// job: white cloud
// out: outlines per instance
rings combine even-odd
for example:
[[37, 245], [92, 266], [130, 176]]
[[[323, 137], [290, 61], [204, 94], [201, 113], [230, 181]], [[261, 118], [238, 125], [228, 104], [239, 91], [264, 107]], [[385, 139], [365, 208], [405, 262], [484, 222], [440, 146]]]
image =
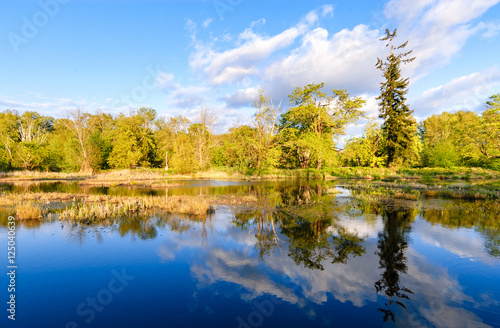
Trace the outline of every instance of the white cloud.
[[333, 5], [324, 5], [322, 8], [322, 17], [332, 17], [334, 12], [334, 8]]
[[500, 2], [500, 0], [441, 0], [437, 1], [425, 0], [392, 0], [385, 6], [385, 14], [389, 21], [393, 20], [399, 31], [399, 40], [409, 40], [409, 49], [413, 49], [413, 54], [416, 58], [415, 62], [407, 66], [406, 71], [415, 78], [419, 78], [428, 74], [434, 69], [449, 63], [452, 58], [462, 49], [469, 38], [481, 31], [494, 31], [492, 27], [480, 22], [474, 23], [476, 19], [486, 12], [489, 8]]
[[487, 98], [496, 92], [500, 86], [500, 68], [496, 65], [480, 72], [476, 72], [469, 75], [456, 78], [444, 85], [427, 90], [411, 104], [411, 108], [415, 111], [415, 115], [422, 118], [432, 114], [438, 114], [446, 111], [451, 112], [461, 110], [481, 110]]
[[485, 23], [481, 22], [478, 26], [480, 29], [484, 31], [482, 36], [484, 37], [482, 38], [491, 38], [497, 35], [500, 30], [500, 23]]
[[191, 109], [202, 104], [206, 98], [206, 94], [210, 91], [210, 88], [201, 84], [187, 85], [186, 86], [175, 82], [175, 76], [169, 72], [159, 71], [155, 80], [156, 86], [166, 94], [169, 105], [172, 105], [177, 108], [184, 109]]
[[[176, 254], [190, 252], [189, 261], [191, 274], [198, 282], [198, 289], [211, 288], [218, 282], [229, 282], [238, 286], [227, 291], [249, 302], [264, 295], [271, 295], [295, 306], [297, 310], [306, 314], [311, 311], [311, 304], [325, 304], [332, 299], [344, 303], [352, 303], [354, 307], [373, 306], [384, 307], [385, 296], [381, 292], [378, 297], [374, 285], [375, 281], [379, 280], [383, 271], [380, 267], [379, 258], [376, 254], [378, 234], [383, 228], [383, 220], [379, 217], [367, 220], [345, 216], [338, 223], [350, 232], [370, 235], [362, 245], [367, 248], [365, 254], [361, 257], [350, 258], [346, 264], [334, 264], [324, 261], [325, 270], [311, 270], [294, 262], [288, 255], [289, 251], [287, 243], [282, 243], [280, 251], [273, 252], [260, 263], [253, 247], [256, 241], [254, 234], [231, 226], [230, 219], [233, 214], [219, 215], [218, 210], [215, 217], [209, 223], [211, 227], [205, 227], [210, 233], [207, 239], [211, 241], [201, 252], [199, 248], [203, 243], [201, 223], [197, 223], [197, 229], [190, 229], [182, 234], [170, 233], [158, 250], [159, 257], [164, 260], [176, 259]], [[470, 303], [479, 304], [485, 307], [496, 306], [497, 302], [485, 295], [466, 294], [464, 288], [456, 278], [449, 274], [447, 269], [431, 259], [416, 252], [414, 248], [409, 247], [405, 252], [407, 272], [399, 275], [399, 284], [415, 292], [409, 295], [410, 300], [401, 300], [409, 310], [405, 311], [400, 307], [395, 307], [398, 322], [400, 326], [415, 326], [456, 327], [486, 327], [478, 316], [464, 304]], [[451, 251], [464, 257], [476, 257], [484, 255], [478, 234], [472, 232], [462, 236], [454, 232], [449, 233], [418, 218], [412, 225], [412, 237]], [[470, 251], [462, 246], [471, 244], [474, 251]], [[279, 234], [280, 240], [287, 240], [285, 236]]]
[[274, 62], [265, 69], [263, 85], [266, 89], [272, 90], [283, 97], [296, 87], [315, 82], [325, 82], [328, 89], [347, 89], [355, 94], [371, 91], [376, 88], [380, 73], [375, 68], [377, 54], [381, 51], [381, 44], [377, 41], [378, 31], [369, 29], [367, 25], [358, 25], [352, 30], [345, 29], [331, 36], [326, 29], [317, 28], [309, 32], [303, 37], [301, 45], [292, 51], [290, 55]]
[[250, 29], [254, 28], [255, 27], [260, 25], [264, 25], [266, 21], [264, 18], [262, 18], [256, 21], [253, 21], [250, 25]]
[[197, 25], [193, 20], [189, 19], [186, 20], [186, 24], [185, 26], [190, 35], [190, 40], [191, 38], [192, 43], [196, 43], [197, 39], [196, 40], [197, 30]]
[[203, 22], [202, 26], [203, 24], [203, 27], [208, 28], [209, 26], [213, 21], [213, 19], [212, 18], [208, 18]]
[[63, 117], [66, 111], [81, 108], [90, 111], [95, 111], [99, 109], [105, 109], [109, 112], [112, 112], [112, 109], [105, 105], [100, 104], [97, 102], [90, 102], [86, 100], [75, 100], [67, 98], [55, 98], [43, 96], [40, 94], [36, 94], [35, 99], [41, 99], [44, 101], [37, 101], [39, 100], [21, 102], [9, 99], [12, 97], [0, 96], [0, 110], [15, 110], [21, 113], [28, 111], [35, 111], [42, 115], [58, 118]]
[[436, 225], [431, 228], [430, 229], [431, 223], [421, 220], [414, 222], [412, 228], [414, 232], [416, 232], [420, 239], [427, 244], [447, 251], [469, 261], [480, 261], [485, 264], [490, 265], [494, 265], [495, 259], [485, 253], [485, 245], [482, 239], [477, 237], [477, 232], [472, 229], [460, 228], [451, 230], [448, 228]]
[[258, 96], [259, 87], [250, 87], [249, 88], [236, 90], [233, 94], [223, 97], [223, 98], [228, 106], [233, 107], [247, 106], [252, 104], [252, 103]]
[[[228, 120], [246, 116], [244, 111], [237, 113], [239, 108], [247, 111], [258, 88], [262, 88], [276, 102], [283, 101], [286, 106], [289, 94], [294, 88], [310, 83], [326, 82], [326, 90], [335, 88], [346, 89], [353, 95], [365, 94], [369, 101], [365, 108], [369, 116], [376, 116], [378, 109], [374, 96], [378, 94], [381, 74], [375, 67], [377, 57], [383, 57], [387, 50], [379, 39], [382, 35], [381, 30], [388, 26], [398, 26], [398, 41], [409, 41], [408, 49], [412, 49], [417, 60], [403, 67], [403, 75], [410, 76], [412, 84], [447, 64], [458, 55], [470, 38], [481, 33], [483, 37], [493, 37], [498, 31], [500, 26], [496, 23], [477, 21], [483, 14], [500, 0], [391, 0], [384, 6], [384, 21], [375, 28], [361, 23], [351, 29], [344, 29], [335, 33], [325, 27], [324, 21], [333, 16], [334, 9], [333, 5], [326, 5], [308, 13], [296, 24], [272, 35], [261, 32], [266, 22], [264, 18], [253, 22], [240, 34], [233, 36], [226, 33], [203, 42], [196, 38], [197, 29], [194, 21], [188, 20], [186, 24], [192, 40], [192, 51], [189, 58], [189, 66], [199, 80], [189, 86], [175, 85], [175, 90], [168, 90], [170, 103], [180, 107], [191, 106], [203, 97], [221, 111], [226, 110], [231, 113], [222, 126], [231, 126]], [[416, 116], [422, 117], [445, 107], [458, 108], [453, 99], [478, 99], [478, 87], [472, 84], [475, 77], [470, 76], [469, 91], [454, 80], [437, 90], [430, 90], [422, 95], [422, 99], [414, 98], [411, 104]], [[348, 133], [360, 134], [361, 127], [349, 127]], [[172, 88], [170, 76], [165, 76], [163, 83]], [[180, 98], [185, 95], [189, 98], [185, 102]], [[456, 98], [448, 97], [457, 94]], [[473, 106], [479, 105], [479, 100]]]
[[172, 83], [175, 77], [174, 75], [166, 72], [160, 71], [159, 71], [155, 81], [158, 88], [163, 90], [173, 85], [173, 83]]
[[312, 25], [318, 21], [318, 17], [315, 12], [311, 12], [296, 25], [272, 37], [256, 34], [252, 28], [260, 24], [264, 24], [263, 20], [255, 22], [241, 33], [238, 39], [239, 45], [229, 50], [218, 52], [211, 47], [199, 43], [195, 46], [195, 50], [190, 59], [190, 67], [195, 70], [201, 69], [205, 75], [208, 81], [214, 85], [219, 85], [223, 83], [231, 83], [256, 74], [258, 65], [272, 54], [279, 50], [289, 46], [300, 36], [310, 29]]

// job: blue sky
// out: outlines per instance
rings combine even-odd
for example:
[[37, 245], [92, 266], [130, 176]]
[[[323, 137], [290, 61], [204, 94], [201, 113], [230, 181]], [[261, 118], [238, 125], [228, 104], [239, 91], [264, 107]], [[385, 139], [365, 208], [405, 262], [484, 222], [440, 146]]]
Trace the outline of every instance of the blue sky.
[[[60, 118], [68, 110], [79, 107], [92, 113], [98, 110], [114, 114], [145, 106], [153, 108], [162, 116], [182, 115], [193, 118], [202, 104], [214, 110], [218, 118], [216, 132], [223, 132], [238, 122], [246, 124], [253, 113], [252, 101], [263, 88], [277, 106], [281, 101], [286, 109], [288, 102], [287, 95], [296, 87], [315, 82], [326, 82], [326, 89], [346, 89], [353, 95], [362, 96], [369, 101], [364, 109], [370, 116], [376, 116], [381, 73], [375, 69], [376, 57], [383, 57], [387, 51], [379, 40], [386, 28], [398, 28], [398, 42], [407, 41], [417, 59], [402, 70], [411, 80], [408, 101], [418, 120], [442, 111], [470, 110], [481, 111], [488, 97], [500, 91], [500, 0], [469, 0], [311, 1], [210, 0], [204, 1], [63, 0], [21, 1], [0, 0], [0, 110], [14, 109], [20, 112], [30, 110]], [[360, 127], [351, 127], [349, 134], [360, 134]]]

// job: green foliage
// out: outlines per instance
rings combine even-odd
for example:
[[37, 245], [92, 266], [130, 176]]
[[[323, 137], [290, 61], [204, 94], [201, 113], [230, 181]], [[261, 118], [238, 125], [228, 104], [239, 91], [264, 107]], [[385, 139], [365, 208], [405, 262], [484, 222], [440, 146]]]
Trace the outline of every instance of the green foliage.
[[52, 170], [57, 171], [78, 171], [81, 167], [80, 146], [75, 136], [63, 125], [57, 120], [54, 126], [54, 129], [49, 138], [48, 145], [52, 160]]
[[0, 144], [1, 142], [0, 154], [2, 170], [9, 170], [14, 167], [14, 163], [15, 145], [19, 142], [18, 125], [19, 117], [17, 112], [8, 110], [7, 111], [0, 113]]
[[384, 136], [382, 131], [374, 120], [370, 120], [365, 127], [364, 132], [362, 137], [355, 137], [348, 139], [345, 147], [342, 153], [342, 159], [344, 164], [350, 166], [378, 167], [385, 166], [386, 157], [382, 155], [385, 143]]
[[48, 169], [51, 156], [47, 150], [47, 139], [53, 128], [53, 118], [41, 116], [35, 112], [26, 112], [20, 115], [13, 111], [7, 111], [0, 114], [0, 140], [2, 147], [0, 150], [2, 152], [0, 156], [3, 167], [7, 169], [17, 167], [29, 170], [38, 169]]
[[434, 167], [450, 167], [457, 166], [459, 159], [459, 154], [455, 151], [454, 146], [451, 141], [447, 140], [442, 142], [436, 143], [433, 147], [429, 146], [425, 151], [424, 155], [424, 159], [427, 166]]
[[191, 140], [187, 141], [193, 144], [192, 146], [196, 160], [196, 166], [195, 164], [197, 170], [203, 170], [207, 169], [210, 161], [211, 136], [210, 132], [205, 124], [201, 123], [194, 123], [189, 126], [188, 131], [189, 136]]
[[420, 136], [425, 146], [422, 152], [422, 162], [424, 166], [435, 167], [450, 167], [459, 165], [460, 157], [456, 145], [456, 138], [454, 137], [457, 118], [455, 114], [444, 113], [440, 115], [432, 115], [420, 124], [419, 129]]
[[394, 48], [392, 42], [396, 35], [396, 28], [392, 33], [386, 29], [386, 36], [381, 41], [389, 41], [387, 45], [390, 49], [390, 53], [385, 60], [379, 58], [376, 67], [382, 71], [384, 80], [381, 84], [381, 94], [378, 98], [380, 112], [379, 117], [385, 119], [382, 128], [386, 142], [387, 166], [414, 165], [419, 159], [418, 147], [414, 144], [417, 140], [416, 137], [416, 123], [412, 115], [413, 111], [410, 110], [406, 103], [406, 94], [408, 90], [409, 78], [401, 78], [401, 72], [400, 65], [408, 63], [416, 58], [405, 59], [412, 51], [395, 54], [394, 51], [404, 49], [408, 42]]
[[264, 96], [264, 90], [259, 90], [259, 96], [254, 102], [254, 106], [256, 109], [252, 126], [255, 130], [255, 134], [248, 139], [250, 146], [254, 149], [252, 161], [257, 169], [262, 170], [277, 167], [281, 153], [279, 143], [281, 139], [281, 135], [277, 134], [278, 129], [277, 120], [280, 110], [280, 105], [276, 109], [270, 98]]
[[335, 147], [337, 138], [344, 134], [348, 124], [356, 122], [363, 114], [360, 109], [366, 101], [358, 97], [350, 98], [346, 90], [333, 90], [331, 96], [323, 92], [324, 83], [319, 84], [309, 84], [302, 88], [297, 88], [289, 95], [291, 107], [282, 117], [280, 124], [280, 132], [283, 137], [283, 152], [285, 161], [293, 164], [298, 163], [301, 168], [305, 168], [314, 166], [318, 169], [322, 168], [324, 160], [331, 165], [336, 162]]
[[116, 128], [113, 134], [113, 148], [108, 160], [109, 165], [114, 168], [132, 168], [136, 166], [149, 167], [153, 164], [155, 157], [155, 148], [156, 148], [153, 128], [156, 117], [156, 111], [148, 108], [140, 108], [137, 112], [133, 112], [128, 116], [121, 114], [115, 119], [116, 123]]
[[192, 140], [188, 133], [184, 131], [180, 131], [176, 136], [173, 145], [173, 154], [169, 162], [172, 168], [175, 172], [183, 174], [188, 173], [192, 173], [198, 170], [199, 166], [195, 158], [195, 151]]
[[[168, 169], [168, 167], [172, 167], [172, 163], [169, 159], [173, 156], [177, 149], [182, 146], [177, 140], [180, 136], [181, 132], [183, 134], [187, 133], [187, 128], [190, 123], [188, 119], [182, 116], [175, 116], [177, 117], [172, 117], [167, 121], [162, 118], [156, 121], [156, 127], [155, 138], [157, 143], [156, 156], [156, 162]], [[173, 167], [175, 169], [180, 169], [175, 163]], [[180, 161], [175, 162], [182, 165]]]
[[496, 95], [491, 97], [491, 101], [487, 102], [486, 109], [481, 115], [471, 112], [460, 111], [452, 114], [446, 112], [439, 115], [434, 115], [428, 118], [421, 123], [419, 128], [424, 147], [422, 153], [422, 159], [425, 166], [436, 167], [434, 166], [447, 167], [461, 165], [489, 167], [496, 170], [500, 169], [500, 117], [498, 101], [494, 101], [499, 97]]
[[197, 164], [197, 170], [205, 170], [209, 167], [211, 160], [212, 150], [214, 146], [212, 132], [212, 128], [216, 118], [214, 112], [209, 110], [207, 106], [202, 106], [197, 115], [196, 122], [190, 125], [188, 129], [188, 132], [193, 144], [194, 151]]
[[90, 165], [96, 171], [109, 168], [108, 160], [113, 148], [113, 143], [112, 135], [114, 127], [114, 121], [111, 115], [102, 113], [98, 113], [92, 117], [92, 126], [93, 128], [88, 138]]
[[218, 153], [218, 163], [226, 166], [235, 167], [242, 171], [244, 171], [250, 168], [256, 168], [256, 164], [254, 154], [254, 150], [249, 140], [255, 140], [256, 136], [256, 130], [248, 125], [243, 125], [241, 126], [231, 128], [228, 133], [222, 136], [221, 142], [215, 151]]
[[[223, 166], [250, 174], [269, 176], [297, 176], [322, 178], [326, 174], [342, 177], [362, 176], [376, 179], [395, 175], [446, 176], [468, 177], [477, 174], [462, 166], [480, 166], [500, 171], [500, 94], [491, 96], [482, 114], [462, 111], [431, 116], [420, 123], [417, 134], [411, 112], [404, 103], [408, 79], [400, 78], [399, 63], [410, 61], [402, 58], [407, 54], [394, 55], [392, 51], [387, 60], [378, 62], [388, 80], [382, 84], [382, 93], [380, 97], [381, 115], [387, 119], [380, 128], [373, 120], [366, 125], [362, 137], [349, 137], [342, 152], [336, 149], [339, 137], [345, 134], [346, 127], [363, 116], [361, 109], [365, 101], [358, 97], [352, 97], [344, 90], [332, 90], [331, 95], [322, 91], [324, 84], [311, 84], [295, 89], [289, 97], [291, 106], [276, 124], [280, 111], [261, 90], [254, 104], [256, 111], [250, 124], [233, 127], [225, 134], [215, 135], [211, 132], [215, 116], [205, 108], [201, 109], [195, 122], [191, 122], [185, 117], [158, 118], [154, 109], [142, 108], [127, 115], [121, 114], [116, 117], [102, 113], [91, 114], [80, 110], [69, 112], [67, 118], [56, 119], [42, 116], [35, 112], [26, 112], [21, 115], [14, 111], [0, 112], [0, 170], [7, 171], [17, 169], [63, 171], [97, 171], [112, 168], [163, 167], [177, 173], [191, 173], [214, 166]], [[442, 167], [446, 169], [424, 169], [420, 171], [408, 168], [380, 168], [388, 165], [392, 167], [400, 165], [411, 166]], [[392, 40], [396, 33], [388, 33], [386, 40]], [[340, 164], [357, 168], [341, 168]]]

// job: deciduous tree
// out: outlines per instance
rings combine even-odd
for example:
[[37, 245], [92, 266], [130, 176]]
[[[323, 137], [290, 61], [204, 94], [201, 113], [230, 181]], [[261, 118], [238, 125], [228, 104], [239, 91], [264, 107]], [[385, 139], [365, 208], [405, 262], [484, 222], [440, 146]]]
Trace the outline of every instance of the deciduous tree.
[[335, 139], [345, 133], [346, 126], [350, 123], [356, 122], [364, 114], [360, 109], [366, 101], [359, 97], [350, 98], [346, 90], [333, 90], [331, 96], [323, 92], [324, 83], [318, 84], [312, 83], [302, 88], [298, 87], [289, 95], [291, 107], [281, 118], [280, 131], [285, 137], [284, 147], [288, 156], [295, 153], [302, 168], [308, 167], [314, 161], [318, 170], [322, 168], [324, 159], [331, 159], [334, 155]]
[[269, 96], [266, 97], [263, 90], [259, 90], [259, 96], [254, 102], [254, 106], [256, 110], [251, 126], [255, 129], [255, 137], [251, 138], [250, 142], [255, 151], [255, 160], [257, 169], [263, 169], [269, 164], [274, 167], [277, 163], [279, 154], [278, 144], [281, 139], [279, 134], [277, 134], [278, 128], [277, 121], [281, 108], [281, 104], [275, 107]]

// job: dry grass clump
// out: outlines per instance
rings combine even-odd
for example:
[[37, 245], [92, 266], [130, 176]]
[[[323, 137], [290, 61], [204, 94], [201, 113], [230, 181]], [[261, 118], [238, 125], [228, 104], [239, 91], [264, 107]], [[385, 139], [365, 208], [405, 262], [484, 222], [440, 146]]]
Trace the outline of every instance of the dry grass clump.
[[443, 191], [441, 195], [441, 196], [458, 199], [486, 199], [487, 197], [486, 195], [478, 192], [468, 191]]
[[16, 219], [21, 220], [35, 220], [42, 219], [44, 215], [45, 213], [46, 215], [46, 210], [42, 210], [40, 207], [35, 204], [31, 203], [24, 203], [16, 206], [15, 209], [16, 215]]
[[4, 194], [0, 196], [0, 205], [7, 206], [16, 206], [17, 215], [22, 219], [28, 219], [41, 218], [46, 214], [47, 210], [43, 210], [33, 203], [45, 203], [67, 201], [72, 201], [71, 206], [66, 208], [59, 213], [60, 219], [85, 220], [93, 221], [119, 217], [132, 214], [137, 214], [148, 210], [161, 209], [169, 213], [186, 214], [200, 216], [204, 215], [214, 210], [210, 203], [213, 199], [206, 197], [184, 195], [180, 196], [144, 196], [136, 197], [101, 195], [75, 194], [55, 193], [26, 193], [24, 194]]
[[138, 213], [146, 209], [140, 200], [127, 200], [119, 204], [107, 202], [103, 204], [95, 203], [75, 203], [70, 207], [65, 209], [59, 213], [59, 218], [63, 220], [67, 219], [81, 221], [81, 220], [90, 221], [106, 220], [107, 219]]
[[[188, 196], [172, 196], [167, 198], [159, 196], [139, 197], [104, 197], [89, 197], [85, 202], [79, 203], [75, 203], [70, 207], [65, 209], [59, 214], [59, 218], [63, 219], [93, 221], [103, 220], [137, 214], [156, 208], [164, 210], [169, 213], [187, 214], [199, 216], [206, 215], [210, 208], [210, 204], [206, 200]], [[102, 199], [106, 199], [103, 204]]]
[[209, 170], [204, 171], [193, 174], [193, 177], [198, 178], [216, 180], [238, 179], [246, 179], [245, 175], [242, 174], [238, 172], [230, 172], [222, 170], [213, 169], [209, 169]]
[[439, 190], [441, 191], [433, 190], [428, 190], [424, 192], [425, 196], [429, 198], [437, 197], [457, 199], [465, 199], [482, 200], [490, 198], [494, 199], [495, 198], [499, 198], [497, 194], [492, 192], [489, 194], [485, 191], [460, 190], [456, 191], [450, 190]]
[[394, 195], [395, 198], [398, 198], [410, 200], [418, 200], [419, 198], [419, 194], [417, 193], [398, 192], [395, 192]]
[[324, 191], [326, 195], [327, 194], [337, 194], [341, 192], [336, 188], [334, 187], [329, 187], [331, 188], [328, 188]]
[[103, 172], [96, 175], [92, 180], [99, 181], [108, 181], [110, 180], [115, 181], [119, 180], [120, 181], [127, 181], [128, 179], [135, 180], [143, 180], [160, 179], [165, 178], [165, 175], [161, 173], [148, 170], [135, 170], [125, 169], [123, 170], [116, 170]]
[[424, 192], [424, 196], [427, 197], [431, 198], [433, 197], [437, 197], [438, 195], [438, 191], [436, 190], [425, 190]]
[[33, 171], [23, 170], [25, 171], [20, 171], [4, 172], [0, 173], [0, 178], [5, 181], [14, 180], [76, 180], [92, 176], [87, 173], [81, 173], [75, 172], [71, 173], [53, 172], [45, 172]]
[[254, 195], [235, 195], [230, 194], [226, 195], [222, 195], [215, 197], [213, 201], [218, 204], [223, 205], [253, 205], [258, 203], [259, 202], [258, 198]]
[[154, 197], [149, 197], [157, 204], [156, 206], [161, 208], [165, 210], [170, 213], [191, 214], [199, 216], [207, 214], [211, 208], [211, 206], [205, 198], [190, 196], [182, 195], [184, 196]]
[[12, 206], [26, 201], [31, 202], [38, 202], [38, 203], [54, 201], [67, 201], [79, 197], [79, 195], [73, 194], [55, 192], [51, 193], [47, 193], [37, 192], [35, 193], [29, 192], [25, 193], [19, 194], [2, 194], [0, 197], [0, 205], [7, 206]]
[[167, 197], [159, 196], [135, 197], [105, 196], [107, 195], [95, 195], [86, 197], [84, 201], [80, 203], [75, 203], [70, 207], [63, 210], [59, 215], [60, 219], [81, 220], [95, 221], [121, 217], [128, 215], [132, 215], [154, 209], [162, 209], [168, 213], [186, 214], [198, 216], [206, 215], [212, 208], [206, 199], [193, 196], [171, 196]]

